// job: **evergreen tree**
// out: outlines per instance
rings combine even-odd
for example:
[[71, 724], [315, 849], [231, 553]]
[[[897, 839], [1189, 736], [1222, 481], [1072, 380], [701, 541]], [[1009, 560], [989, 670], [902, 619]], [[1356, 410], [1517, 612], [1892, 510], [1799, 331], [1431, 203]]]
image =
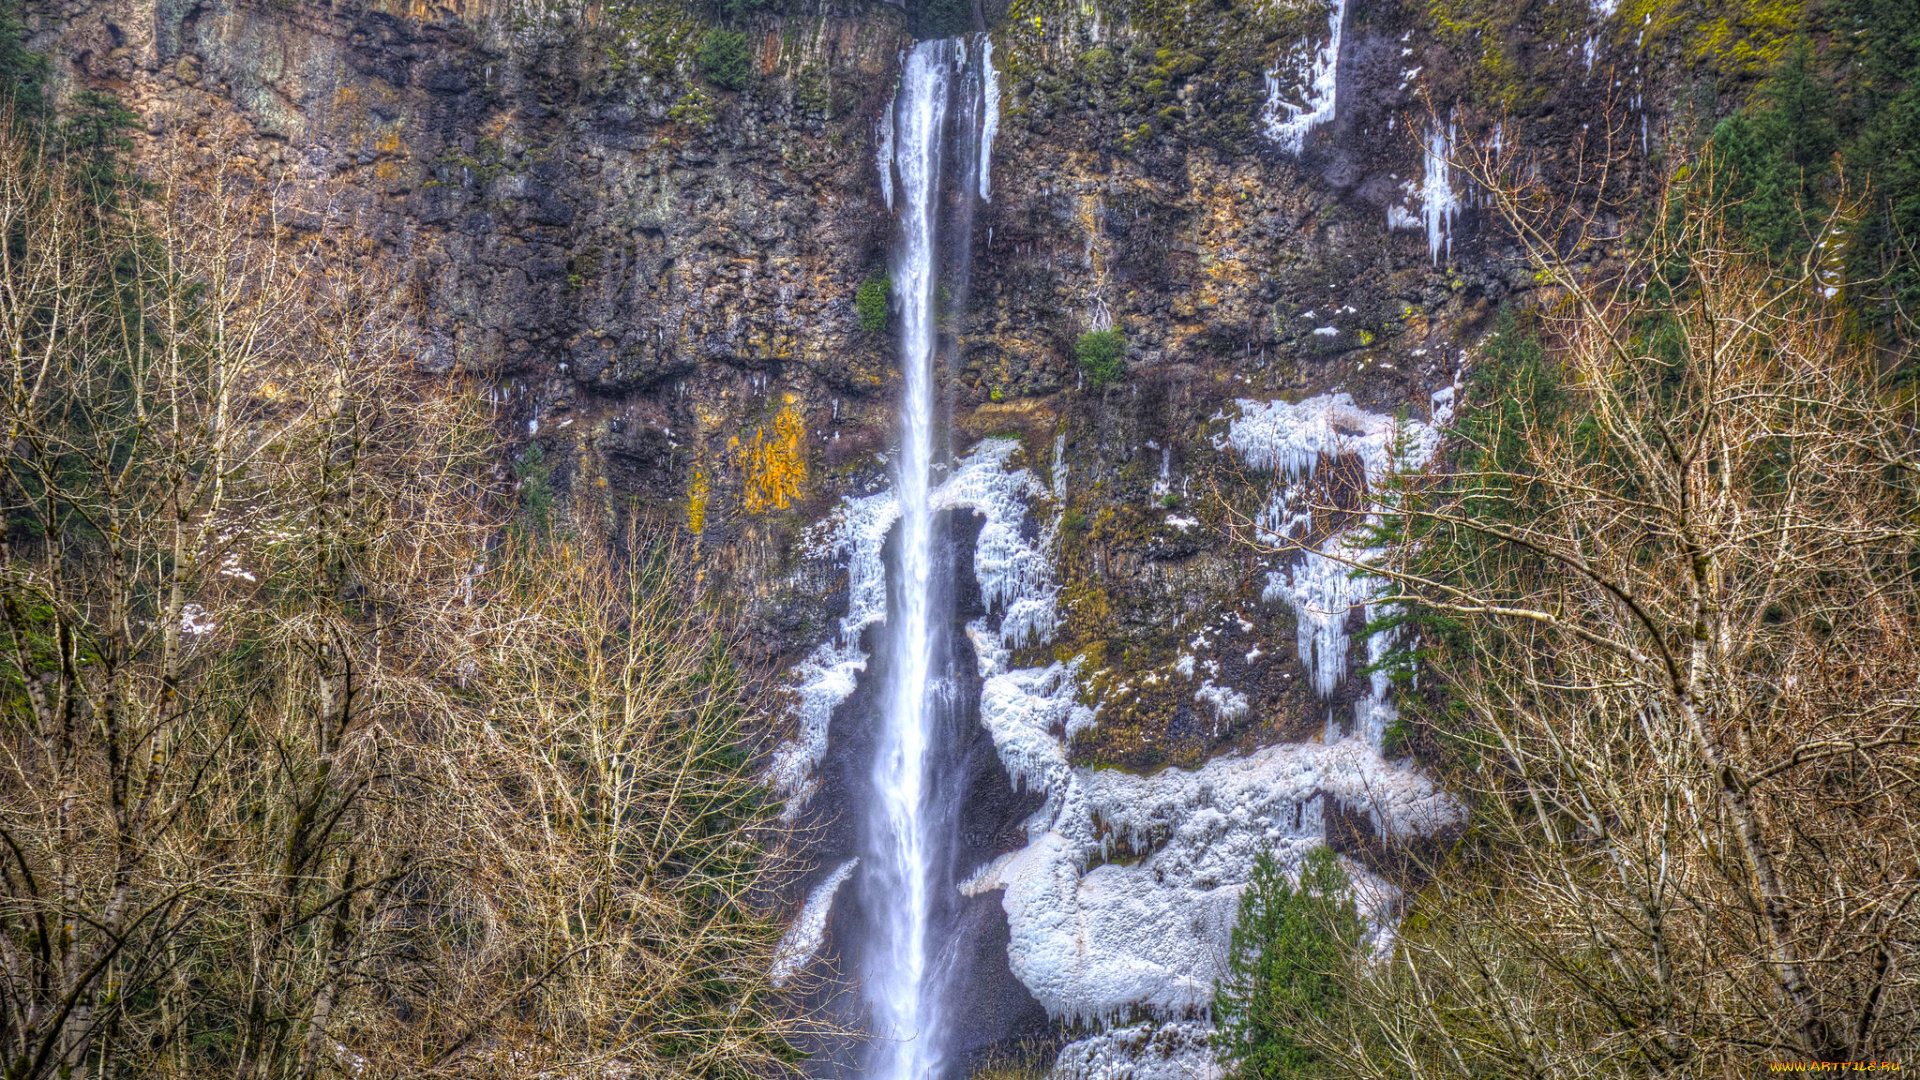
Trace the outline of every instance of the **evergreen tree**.
[[1322, 848], [1305, 859], [1297, 886], [1269, 854], [1259, 857], [1240, 906], [1238, 922], [1232, 934], [1227, 977], [1217, 987], [1214, 1010], [1220, 1033], [1221, 1057], [1245, 1080], [1290, 1080], [1326, 1075], [1321, 1058], [1298, 1037], [1299, 1026], [1311, 1017], [1325, 1017], [1342, 998], [1342, 977], [1359, 953], [1365, 928], [1348, 893], [1351, 882], [1330, 850]]
[[1812, 48], [1803, 38], [1760, 93], [1756, 106], [1721, 123], [1712, 138], [1722, 169], [1720, 194], [1728, 202], [1727, 219], [1734, 230], [1777, 259], [1789, 258], [1808, 249], [1827, 209], [1823, 183], [1829, 176], [1838, 144], [1834, 129], [1834, 98], [1817, 76]]
[[1909, 0], [1843, 0], [1838, 5], [1832, 39], [1842, 117], [1854, 137], [1843, 152], [1851, 187], [1865, 187], [1869, 199], [1849, 249], [1850, 279], [1879, 283], [1868, 292], [1913, 316], [1920, 312], [1920, 23]]
[[1123, 378], [1126, 370], [1126, 337], [1120, 329], [1111, 329], [1085, 332], [1075, 341], [1076, 358], [1089, 383], [1096, 388], [1104, 388], [1117, 383]]
[[26, 43], [27, 30], [21, 0], [0, 0], [0, 95], [12, 106], [16, 120], [32, 120], [41, 117], [44, 109], [42, 82], [45, 72], [45, 57], [29, 49]]
[[752, 61], [749, 41], [744, 33], [716, 27], [707, 32], [696, 55], [696, 60], [702, 72], [716, 85], [728, 90], [739, 90], [752, 76]]

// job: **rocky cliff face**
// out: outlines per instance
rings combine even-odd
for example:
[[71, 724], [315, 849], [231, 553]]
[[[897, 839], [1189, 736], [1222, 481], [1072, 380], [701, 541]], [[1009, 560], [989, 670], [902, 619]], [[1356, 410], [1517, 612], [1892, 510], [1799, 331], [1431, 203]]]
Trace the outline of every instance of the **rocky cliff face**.
[[[537, 8], [124, 1], [66, 4], [44, 35], [68, 84], [113, 90], [144, 118], [151, 148], [172, 134], [274, 186], [284, 222], [394, 273], [417, 297], [426, 366], [471, 372], [487, 382], [503, 423], [539, 447], [569, 514], [654, 513], [702, 535], [719, 571], [762, 602], [768, 655], [794, 651], [828, 613], [776, 600], [798, 531], [836, 497], [872, 481], [891, 429], [894, 375], [891, 334], [861, 329], [852, 301], [861, 282], [884, 271], [891, 227], [873, 160], [907, 20], [884, 4], [766, 21], [749, 34], [756, 76], [737, 93], [702, 82], [691, 59], [704, 23], [675, 9], [563, 13]], [[1453, 378], [1449, 349], [1508, 288], [1501, 267], [1468, 256], [1466, 238], [1436, 261], [1420, 231], [1388, 232], [1388, 212], [1422, 164], [1406, 126], [1424, 121], [1397, 10], [1348, 15], [1338, 107], [1300, 159], [1261, 135], [1265, 71], [1290, 43], [1325, 44], [1327, 8], [1210, 4], [1197, 17], [1143, 7], [1130, 24], [1096, 11], [1016, 10], [998, 31], [1008, 86], [990, 201], [978, 218], [971, 294], [947, 322], [962, 359], [949, 378], [962, 433], [1016, 432], [1044, 450], [1061, 431], [1081, 472], [1068, 559], [1087, 590], [1071, 636], [1075, 648], [1146, 649], [1176, 607], [1226, 600], [1243, 586], [1247, 562], [1220, 543], [1210, 495], [1221, 460], [1200, 436], [1209, 418], [1233, 397], [1307, 393], [1337, 385], [1391, 408]], [[1074, 337], [1098, 323], [1126, 330], [1131, 376], [1112, 390], [1083, 389], [1071, 356]], [[1180, 507], [1203, 527], [1164, 526], [1161, 466]]]
[[[751, 76], [738, 91], [706, 83], [692, 59], [708, 23], [684, 8], [239, 0], [72, 0], [41, 23], [65, 84], [113, 90], [146, 121], [143, 145], [218, 157], [272, 189], [284, 223], [396, 278], [414, 296], [426, 368], [468, 372], [486, 388], [527, 483], [553, 488], [563, 513], [581, 520], [664, 522], [697, 538], [707, 566], [749, 612], [754, 660], [783, 670], [827, 637], [848, 606], [844, 566], [805, 544], [806, 530], [841, 499], [882, 487], [897, 394], [893, 336], [861, 325], [855, 292], [885, 269], [892, 227], [875, 155], [910, 19], [881, 3], [759, 19], [747, 30]], [[1079, 696], [1099, 722], [1070, 728], [1060, 764], [1195, 768], [1228, 752], [1325, 739], [1363, 723], [1366, 678], [1314, 687], [1297, 605], [1271, 600], [1274, 557], [1234, 538], [1269, 505], [1270, 475], [1231, 435], [1239, 404], [1350, 393], [1352, 413], [1328, 412], [1328, 439], [1374, 437], [1337, 417], [1445, 419], [1469, 345], [1502, 299], [1533, 281], [1514, 255], [1482, 239], [1469, 190], [1445, 165], [1448, 132], [1480, 121], [1456, 57], [1460, 35], [1416, 5], [1140, 0], [1108, 7], [1018, 2], [987, 7], [1005, 92], [987, 202], [976, 212], [971, 286], [944, 315], [956, 450], [993, 435], [1020, 441], [1009, 461], [1055, 492], [1047, 516], [1060, 623], [1050, 640], [1013, 651], [1011, 668], [1077, 663]], [[1515, 34], [1574, 82], [1525, 102], [1543, 139], [1568, 138], [1602, 112], [1607, 82], [1608, 8]], [[1072, 355], [1079, 334], [1110, 326], [1125, 332], [1129, 373], [1116, 386], [1087, 386]], [[970, 827], [995, 851], [1020, 844], [1017, 820], [1035, 809], [998, 774], [977, 803], [1002, 809]], [[1362, 457], [1342, 450], [1304, 472], [1327, 498], [1357, 505], [1369, 479]], [[1266, 812], [1291, 831], [1327, 827], [1300, 807], [1332, 784], [1315, 772]], [[1034, 788], [1063, 799], [1079, 788], [1062, 773]], [[1109, 845], [1092, 817], [1084, 843]], [[1004, 923], [981, 938], [1004, 948]]]

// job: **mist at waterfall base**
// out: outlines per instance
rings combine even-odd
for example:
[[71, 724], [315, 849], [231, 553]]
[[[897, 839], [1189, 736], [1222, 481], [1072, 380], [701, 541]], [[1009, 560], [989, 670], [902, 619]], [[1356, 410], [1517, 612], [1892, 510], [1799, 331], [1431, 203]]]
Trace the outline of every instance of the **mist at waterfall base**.
[[964, 309], [974, 207], [991, 189], [982, 169], [989, 156], [995, 91], [985, 35], [920, 42], [902, 58], [900, 85], [880, 133], [882, 190], [897, 223], [890, 271], [903, 386], [896, 446], [888, 456], [898, 519], [885, 541], [886, 617], [866, 634], [870, 657], [855, 692], [834, 712], [822, 790], [831, 832], [821, 847], [859, 860], [830, 922], [844, 989], [833, 1011], [868, 1036], [862, 1043], [815, 1059], [821, 1074], [882, 1080], [941, 1080], [967, 1072], [967, 1050], [1046, 1026], [1045, 1012], [1006, 969], [1006, 917], [990, 899], [962, 896], [958, 884], [1010, 844], [1001, 825], [1020, 820], [1032, 807], [1016, 796], [977, 716], [980, 677], [963, 625], [984, 613], [970, 560], [980, 520], [971, 513], [935, 510], [933, 493], [950, 471], [944, 322]]

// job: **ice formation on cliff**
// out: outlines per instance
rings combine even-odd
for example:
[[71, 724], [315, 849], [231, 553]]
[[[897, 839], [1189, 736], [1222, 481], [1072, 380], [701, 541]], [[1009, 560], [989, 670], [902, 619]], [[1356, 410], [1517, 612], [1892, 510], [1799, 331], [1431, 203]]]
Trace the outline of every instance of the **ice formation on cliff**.
[[1443, 249], [1450, 255], [1452, 228], [1462, 204], [1452, 186], [1450, 157], [1452, 153], [1453, 128], [1451, 124], [1444, 130], [1436, 123], [1428, 135], [1424, 148], [1424, 177], [1420, 188], [1421, 214], [1428, 240], [1431, 257], [1436, 265]]
[[1047, 489], [1029, 469], [1007, 469], [1007, 461], [1021, 446], [1016, 440], [995, 438], [985, 440], [957, 463], [949, 479], [932, 496], [934, 510], [971, 510], [985, 518], [974, 552], [974, 570], [986, 607], [1002, 612], [997, 633], [1003, 647], [1013, 648], [1050, 639], [1058, 621], [1050, 552], [1052, 528], [1044, 529], [1037, 543], [1026, 540], [1022, 535], [1028, 500], [1047, 496]]
[[[1369, 818], [1388, 835], [1425, 834], [1460, 820], [1459, 804], [1409, 765], [1388, 763], [1361, 740], [1268, 747], [1248, 755], [1214, 759], [1192, 771], [1170, 768], [1150, 776], [1068, 766], [1063, 740], [1050, 753], [1041, 745], [1031, 697], [982, 700], [982, 719], [1006, 758], [1019, 761], [1027, 784], [1043, 782], [1048, 804], [1028, 822], [1029, 844], [990, 863], [963, 887], [970, 894], [999, 889], [1009, 922], [1009, 967], [1053, 1017], [1101, 1026], [1142, 1016], [1163, 1019], [1203, 1017], [1224, 964], [1241, 892], [1257, 854], [1271, 851], [1288, 865], [1325, 843], [1324, 798]], [[1362, 911], [1383, 934], [1398, 898], [1390, 887], [1356, 866], [1348, 866]]]
[[982, 68], [984, 81], [983, 102], [978, 165], [978, 195], [983, 203], [990, 200], [990, 172], [993, 144], [998, 131], [1001, 93], [998, 73], [993, 64], [993, 46], [990, 37], [983, 40]]
[[894, 127], [895, 123], [893, 102], [890, 98], [879, 124], [876, 140], [876, 157], [884, 203], [887, 210], [892, 212], [894, 199], [893, 180], [894, 145]]
[[1211, 1046], [1213, 1026], [1204, 1022], [1180, 1021], [1163, 1023], [1144, 1023], [1107, 1031], [1069, 1043], [1060, 1050], [1051, 1075], [1056, 1080], [1217, 1080], [1222, 1074]]
[[[999, 890], [1009, 923], [1009, 966], [1053, 1017], [1096, 1026], [1131, 1023], [1068, 1043], [1054, 1070], [1055, 1080], [1155, 1080], [1213, 1076], [1205, 1016], [1225, 958], [1239, 899], [1256, 854], [1272, 851], [1290, 865], [1325, 843], [1325, 807], [1331, 803], [1366, 817], [1385, 835], [1427, 834], [1460, 821], [1460, 805], [1409, 764], [1383, 761], [1373, 737], [1274, 747], [1147, 776], [1074, 767], [1067, 752], [1074, 734], [1095, 722], [1095, 710], [1081, 701], [1074, 667], [1064, 664], [1006, 671], [1003, 652], [990, 659], [983, 651], [980, 716], [1013, 783], [1046, 799], [1025, 824], [1027, 844], [982, 868], [963, 888], [971, 894]], [[1253, 466], [1279, 474], [1276, 511], [1266, 516], [1272, 528], [1302, 530], [1312, 522], [1303, 487], [1321, 460], [1350, 455], [1360, 458], [1370, 486], [1432, 454], [1438, 437], [1423, 425], [1370, 414], [1339, 393], [1301, 403], [1243, 401], [1224, 441]], [[1052, 613], [1052, 583], [1041, 568], [1001, 571], [1049, 554], [1051, 529], [1013, 558], [986, 558], [1000, 542], [983, 532], [978, 556], [983, 585], [1012, 613], [1024, 598]], [[963, 465], [949, 485], [974, 505], [1017, 538], [1019, 499], [1042, 493], [975, 452], [973, 473]], [[1326, 646], [1311, 655], [1338, 656], [1340, 680], [1346, 673], [1345, 611], [1371, 594], [1345, 572], [1308, 572], [1302, 582], [1320, 581], [1340, 596], [1316, 601], [1342, 618], [1324, 620]], [[1384, 939], [1399, 900], [1390, 885], [1351, 865], [1358, 903]], [[1195, 695], [1224, 720], [1251, 708], [1244, 694], [1206, 678]], [[1190, 655], [1181, 669], [1195, 679], [1199, 669]], [[1065, 472], [1056, 446], [1056, 485]]]
[[777, 748], [764, 777], [775, 792], [788, 797], [781, 818], [790, 821], [802, 810], [818, 786], [815, 773], [826, 752], [832, 712], [854, 691], [858, 675], [865, 670], [868, 657], [861, 640], [868, 627], [886, 619], [886, 582], [881, 548], [900, 511], [891, 490], [864, 496], [847, 498], [824, 520], [806, 532], [804, 553], [812, 559], [846, 560], [848, 578], [848, 610], [835, 633], [793, 669], [795, 735]]
[[[775, 792], [787, 798], [782, 819], [793, 821], [818, 787], [816, 772], [826, 752], [832, 712], [851, 695], [869, 659], [861, 640], [867, 628], [886, 619], [886, 571], [881, 551], [900, 511], [891, 490], [864, 496], [849, 496], [805, 535], [804, 554], [815, 560], [845, 561], [848, 578], [848, 609], [835, 634], [794, 667], [790, 674], [795, 734], [776, 749], [764, 777]], [[985, 518], [975, 551], [975, 572], [987, 607], [1000, 615], [997, 627], [982, 619], [967, 628], [978, 652], [989, 663], [1008, 649], [1050, 638], [1058, 618], [1048, 550], [1052, 531], [1044, 530], [1037, 545], [1021, 536], [1028, 499], [1048, 493], [1031, 471], [1005, 467], [1020, 444], [1010, 439], [987, 439], [956, 464], [948, 480], [930, 495], [933, 510], [971, 510]]]
[[1267, 134], [1286, 151], [1297, 155], [1303, 150], [1306, 137], [1313, 129], [1335, 118], [1337, 98], [1337, 72], [1348, 0], [1336, 0], [1329, 18], [1330, 37], [1325, 46], [1312, 57], [1307, 72], [1307, 84], [1304, 88], [1305, 107], [1287, 101], [1279, 63], [1266, 73], [1265, 79], [1268, 98], [1263, 115]]
[[1422, 465], [1438, 445], [1439, 435], [1417, 421], [1399, 421], [1390, 416], [1371, 413], [1357, 407], [1349, 393], [1340, 392], [1299, 402], [1238, 400], [1239, 415], [1231, 420], [1225, 438], [1214, 440], [1217, 450], [1231, 446], [1251, 468], [1275, 472], [1289, 479], [1308, 477], [1316, 470], [1321, 459], [1352, 455], [1362, 460], [1368, 485], [1375, 488], [1393, 471]]
[[860, 862], [857, 857], [848, 860], [814, 887], [795, 920], [776, 947], [776, 954], [770, 969], [770, 982], [777, 988], [802, 971], [809, 964], [824, 942], [827, 922], [836, 893]]
[[[1239, 412], [1215, 447], [1233, 449], [1250, 467], [1275, 473], [1274, 489], [1255, 522], [1261, 541], [1279, 547], [1300, 547], [1312, 533], [1313, 512], [1304, 487], [1323, 461], [1351, 455], [1361, 462], [1367, 491], [1363, 494], [1368, 523], [1374, 523], [1377, 494], [1390, 473], [1422, 467], [1439, 446], [1439, 432], [1424, 423], [1371, 413], [1357, 407], [1348, 393], [1335, 393], [1298, 402], [1239, 400]], [[1370, 620], [1387, 613], [1371, 602], [1381, 583], [1359, 571], [1379, 556], [1350, 531], [1337, 533], [1300, 552], [1298, 560], [1270, 572], [1263, 600], [1287, 600], [1296, 612], [1298, 652], [1318, 697], [1328, 698], [1348, 677], [1351, 647], [1347, 626], [1356, 607]], [[1390, 700], [1387, 675], [1373, 673], [1369, 695], [1355, 704], [1354, 726], [1374, 748], [1396, 715]], [[1368, 664], [1382, 660], [1394, 639], [1383, 633], [1368, 640]]]

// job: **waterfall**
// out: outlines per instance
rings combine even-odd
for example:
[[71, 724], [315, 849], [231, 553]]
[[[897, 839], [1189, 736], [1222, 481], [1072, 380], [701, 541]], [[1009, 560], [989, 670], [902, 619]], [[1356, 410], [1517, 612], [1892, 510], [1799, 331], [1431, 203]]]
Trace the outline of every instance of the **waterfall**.
[[944, 688], [953, 678], [948, 632], [954, 617], [940, 525], [933, 508], [934, 474], [944, 467], [937, 379], [942, 308], [963, 293], [973, 199], [988, 187], [978, 168], [989, 152], [990, 56], [984, 37], [920, 42], [907, 54], [881, 146], [891, 152], [884, 184], [900, 224], [892, 272], [904, 385], [894, 487], [899, 514], [890, 578], [875, 744], [861, 862], [868, 914], [861, 976], [874, 1039], [861, 1074], [886, 1080], [935, 1080], [943, 1069], [940, 959], [943, 911], [956, 891], [948, 858], [959, 793], [937, 781], [952, 723]]

